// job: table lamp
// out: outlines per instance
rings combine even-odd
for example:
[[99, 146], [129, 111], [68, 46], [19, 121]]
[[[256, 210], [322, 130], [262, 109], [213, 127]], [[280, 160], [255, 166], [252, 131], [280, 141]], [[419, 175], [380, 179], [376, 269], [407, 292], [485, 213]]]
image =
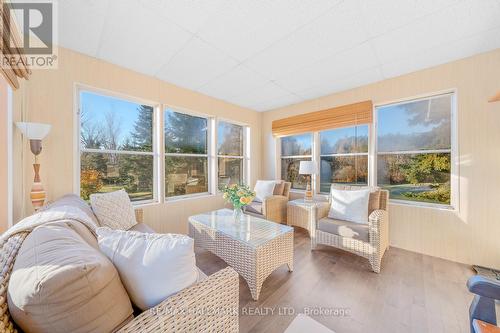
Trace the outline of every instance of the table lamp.
[[312, 178], [311, 176], [317, 173], [317, 166], [315, 162], [313, 161], [300, 161], [299, 172], [299, 174], [309, 176], [308, 179], [307, 185], [304, 198], [305, 201], [312, 201], [313, 196], [311, 188], [311, 182]]
[[42, 140], [49, 132], [52, 126], [48, 124], [25, 122], [17, 122], [16, 126], [20, 129], [24, 136], [30, 140], [30, 150], [35, 156], [35, 162], [33, 165], [35, 175], [34, 176], [34, 182], [30, 194], [31, 201], [35, 211], [42, 207], [45, 201], [46, 194], [43, 188], [39, 175], [40, 165], [38, 162], [38, 156], [42, 150]]

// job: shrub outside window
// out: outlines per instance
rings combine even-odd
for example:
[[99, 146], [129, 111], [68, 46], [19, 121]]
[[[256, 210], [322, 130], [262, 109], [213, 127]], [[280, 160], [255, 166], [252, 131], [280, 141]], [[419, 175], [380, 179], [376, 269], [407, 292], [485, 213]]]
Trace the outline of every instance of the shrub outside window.
[[203, 117], [196, 116], [183, 113], [167, 108], [164, 113], [165, 166], [165, 197], [170, 197], [209, 192], [208, 147], [208, 119]]
[[389, 190], [391, 199], [418, 202], [447, 205], [451, 205], [451, 186], [450, 182], [452, 161], [451, 132], [453, 101], [453, 94], [446, 94], [400, 103], [381, 106], [376, 108], [377, 116], [377, 180], [378, 186]]
[[129, 195], [131, 201], [153, 201], [155, 197], [155, 148], [153, 137], [153, 129], [154, 107], [119, 98], [99, 94], [87, 91], [80, 91], [79, 97], [80, 149], [80, 196], [87, 201], [91, 193], [105, 193], [121, 189], [125, 189]]
[[319, 132], [320, 148], [320, 192], [324, 193], [328, 193], [332, 183], [351, 185], [368, 185], [368, 125], [363, 125], [336, 129]]
[[304, 175], [300, 175], [299, 172], [300, 161], [308, 161], [312, 160], [312, 147], [313, 137], [311, 133], [296, 135], [281, 138], [281, 178], [284, 180], [292, 183], [292, 189], [296, 189], [305, 190], [307, 185], [307, 179]]
[[224, 121], [219, 121], [217, 128], [217, 151], [218, 173], [218, 189], [222, 189], [225, 186], [231, 184], [243, 184], [245, 180], [244, 177], [245, 152], [244, 145], [245, 136], [244, 131], [244, 126], [239, 125]]

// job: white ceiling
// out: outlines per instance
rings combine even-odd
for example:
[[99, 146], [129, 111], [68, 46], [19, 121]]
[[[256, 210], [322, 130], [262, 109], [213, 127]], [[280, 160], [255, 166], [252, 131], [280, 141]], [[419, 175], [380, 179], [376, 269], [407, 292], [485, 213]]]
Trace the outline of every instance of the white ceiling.
[[500, 47], [500, 0], [232, 0], [64, 0], [59, 2], [59, 42], [63, 46], [207, 95], [259, 111], [263, 111], [363, 85], [476, 54]]

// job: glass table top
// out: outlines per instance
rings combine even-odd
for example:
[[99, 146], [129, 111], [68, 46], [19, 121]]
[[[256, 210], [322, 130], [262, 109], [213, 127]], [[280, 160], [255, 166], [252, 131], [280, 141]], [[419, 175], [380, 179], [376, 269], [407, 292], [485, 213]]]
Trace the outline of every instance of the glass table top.
[[202, 224], [207, 227], [218, 231], [232, 238], [247, 244], [253, 247], [258, 247], [277, 237], [293, 230], [292, 227], [276, 223], [260, 218], [245, 214], [242, 214], [241, 221], [235, 223], [233, 216], [233, 211], [229, 209], [221, 209], [214, 211], [200, 214], [189, 217], [189, 221]]

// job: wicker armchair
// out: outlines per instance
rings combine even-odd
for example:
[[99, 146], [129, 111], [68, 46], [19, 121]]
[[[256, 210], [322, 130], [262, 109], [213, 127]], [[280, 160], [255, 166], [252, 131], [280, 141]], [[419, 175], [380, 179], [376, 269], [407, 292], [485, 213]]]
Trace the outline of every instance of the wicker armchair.
[[[379, 273], [382, 258], [389, 245], [389, 225], [387, 205], [389, 195], [388, 191], [376, 188], [372, 188], [374, 191], [370, 194], [369, 213], [369, 220], [367, 225], [362, 225], [350, 222], [329, 219], [327, 216], [331, 205], [326, 203], [318, 205], [318, 209], [316, 222], [312, 224], [311, 237], [311, 248], [315, 249], [317, 244], [323, 244], [339, 248], [353, 253], [368, 259], [374, 272]], [[361, 189], [360, 187], [342, 186], [332, 185], [333, 188], [349, 190]], [[328, 225], [334, 225], [335, 228], [328, 228]], [[331, 232], [336, 228], [337, 232]]]
[[245, 213], [279, 223], [286, 223], [287, 219], [287, 204], [289, 200], [289, 196], [290, 192], [291, 184], [290, 182], [283, 182], [282, 192], [277, 186], [273, 195], [266, 198], [264, 200], [262, 203], [254, 201], [244, 208]]

